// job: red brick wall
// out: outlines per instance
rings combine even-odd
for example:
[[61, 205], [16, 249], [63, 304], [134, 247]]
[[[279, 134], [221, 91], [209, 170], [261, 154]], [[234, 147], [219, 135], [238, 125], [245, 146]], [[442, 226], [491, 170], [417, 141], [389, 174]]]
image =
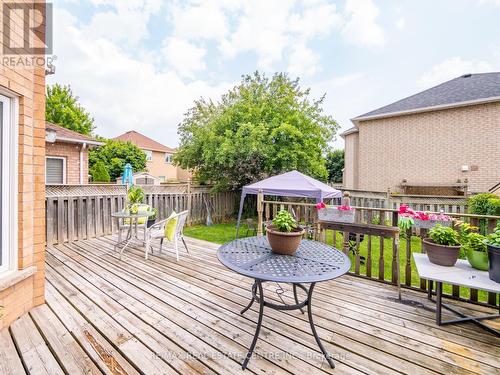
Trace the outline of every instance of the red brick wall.
[[[12, 68], [0, 66], [0, 88], [18, 97], [19, 107], [18, 194], [18, 270], [29, 270], [34, 265], [37, 270], [35, 274], [21, 280], [7, 287], [5, 282], [9, 280], [5, 275], [0, 275], [1, 284], [0, 297], [0, 329], [7, 326], [15, 319], [29, 310], [33, 306], [44, 303], [44, 289], [45, 277], [44, 272], [45, 250], [45, 73], [44, 68]], [[15, 24], [13, 32], [14, 37], [23, 38], [17, 32], [23, 29], [22, 17], [12, 19]], [[33, 4], [33, 0], [24, 2]]]
[[[82, 149], [82, 145], [68, 143], [57, 142], [53, 143], [46, 143], [46, 156], [51, 156], [64, 157], [66, 160], [66, 184], [80, 184], [80, 150]], [[83, 184], [87, 184], [88, 180], [88, 149], [83, 149]]]

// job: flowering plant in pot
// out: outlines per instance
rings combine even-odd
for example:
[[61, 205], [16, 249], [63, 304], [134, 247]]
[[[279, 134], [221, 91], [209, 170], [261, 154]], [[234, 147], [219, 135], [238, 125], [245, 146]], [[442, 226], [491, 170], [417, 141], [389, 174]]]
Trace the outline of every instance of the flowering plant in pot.
[[487, 236], [485, 242], [487, 246], [488, 251], [489, 267], [489, 278], [494, 281], [500, 283], [500, 225], [497, 225], [494, 232]]
[[399, 209], [399, 217], [398, 222], [401, 223], [400, 227], [406, 228], [413, 225], [417, 228], [422, 228], [428, 229], [434, 227], [437, 223], [443, 226], [450, 227], [452, 223], [452, 219], [450, 216], [446, 215], [442, 211], [438, 214], [428, 212], [424, 211], [415, 211], [407, 205], [401, 205]]
[[460, 251], [460, 240], [458, 232], [450, 227], [445, 227], [439, 224], [437, 224], [428, 231], [429, 238], [423, 239], [423, 247], [428, 256], [430, 262], [442, 266], [453, 266], [457, 261]]
[[271, 225], [266, 228], [266, 234], [270, 245], [273, 252], [282, 255], [294, 255], [301, 242], [301, 239], [305, 232], [306, 231], [298, 226], [297, 222], [289, 212], [281, 209], [273, 220]]
[[355, 220], [355, 208], [347, 205], [337, 206], [328, 206], [321, 202], [316, 205], [318, 212], [318, 219], [325, 221], [331, 221], [349, 223], [353, 223]]

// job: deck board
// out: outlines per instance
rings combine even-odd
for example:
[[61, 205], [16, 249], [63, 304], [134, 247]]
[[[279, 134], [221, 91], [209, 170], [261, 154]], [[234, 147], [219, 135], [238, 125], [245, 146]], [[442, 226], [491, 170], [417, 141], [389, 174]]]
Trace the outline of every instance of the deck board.
[[[223, 267], [216, 258], [217, 245], [203, 241], [188, 239], [190, 254], [182, 253], [180, 262], [176, 262], [173, 251], [167, 245], [161, 255], [157, 250], [146, 262], [142, 248], [127, 249], [121, 261], [113, 251], [113, 236], [47, 247], [46, 265], [46, 305], [39, 306], [0, 333], [0, 373], [19, 374], [67, 373], [74, 374], [228, 374], [241, 373], [241, 364], [254, 333], [257, 310], [255, 304], [243, 317], [238, 312], [249, 302], [251, 281]], [[424, 293], [403, 289], [404, 304], [396, 300], [397, 290], [393, 286], [347, 275], [340, 279], [318, 284], [313, 301], [313, 309], [318, 332], [326, 347], [334, 356], [337, 366], [334, 371], [329, 368], [322, 357], [311, 334], [306, 316], [297, 311], [283, 312], [267, 310], [255, 355], [245, 373], [288, 374], [306, 373], [313, 374], [417, 374], [487, 374], [500, 373], [500, 340], [469, 323], [458, 326], [435, 326], [434, 307]], [[455, 305], [473, 315], [493, 311], [484, 307], [452, 301]], [[277, 284], [265, 284], [266, 297], [278, 302]], [[292, 296], [287, 288], [283, 298], [291, 301]]]

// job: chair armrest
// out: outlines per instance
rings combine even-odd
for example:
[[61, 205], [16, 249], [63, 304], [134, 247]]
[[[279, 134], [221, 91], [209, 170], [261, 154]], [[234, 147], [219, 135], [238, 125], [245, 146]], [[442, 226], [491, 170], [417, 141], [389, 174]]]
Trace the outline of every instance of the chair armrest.
[[162, 229], [165, 225], [170, 219], [171, 218], [166, 218], [168, 219], [164, 219], [158, 222], [157, 222], [148, 228], [148, 231], [155, 229]]

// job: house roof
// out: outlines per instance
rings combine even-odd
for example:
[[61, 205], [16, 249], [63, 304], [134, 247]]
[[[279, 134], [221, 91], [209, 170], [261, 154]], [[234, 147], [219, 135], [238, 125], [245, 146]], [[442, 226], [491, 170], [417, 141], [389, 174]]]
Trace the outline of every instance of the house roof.
[[341, 137], [344, 138], [348, 135], [351, 134], [359, 132], [359, 129], [356, 127], [352, 127], [348, 129], [340, 134]]
[[135, 131], [129, 131], [112, 139], [127, 142], [129, 141], [137, 146], [142, 149], [154, 151], [167, 152], [175, 152], [176, 150], [163, 145], [163, 144], [159, 143], [148, 137]]
[[54, 141], [58, 141], [70, 143], [86, 143], [92, 145], [102, 145], [103, 143], [98, 141], [90, 136], [84, 135], [79, 133], [47, 121], [46, 122], [46, 132], [49, 131], [55, 132], [56, 137]]
[[477, 104], [496, 101], [500, 101], [500, 72], [491, 72], [493, 73], [470, 74], [466, 74], [421, 92], [395, 102], [352, 119], [355, 123], [360, 120], [365, 120], [407, 114], [412, 113], [429, 111], [454, 107]]

